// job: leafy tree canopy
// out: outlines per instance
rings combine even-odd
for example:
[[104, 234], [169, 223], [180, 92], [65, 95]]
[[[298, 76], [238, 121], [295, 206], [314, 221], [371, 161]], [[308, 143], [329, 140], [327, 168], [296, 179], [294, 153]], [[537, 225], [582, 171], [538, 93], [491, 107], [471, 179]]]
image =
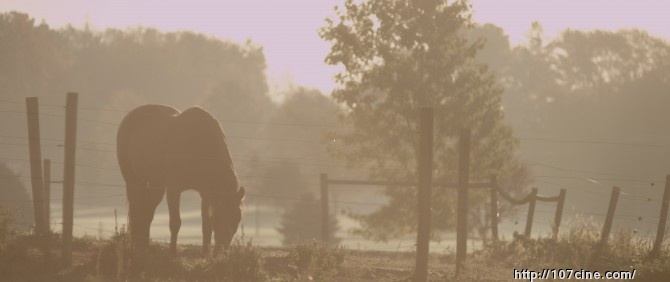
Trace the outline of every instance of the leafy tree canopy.
[[[474, 59], [482, 45], [481, 41], [469, 42], [463, 33], [472, 27], [469, 11], [469, 4], [465, 1], [414, 1], [404, 0], [390, 1], [380, 0], [345, 1], [344, 9], [337, 9], [337, 18], [329, 19], [320, 36], [333, 45], [326, 59], [327, 64], [344, 66], [344, 71], [335, 76], [339, 86], [333, 93], [333, 99], [347, 107], [341, 118], [351, 129], [333, 133], [337, 143], [331, 147], [334, 152], [342, 156], [352, 165], [368, 167], [373, 178], [404, 180], [416, 180], [418, 148], [418, 114], [420, 106], [430, 106], [435, 109], [434, 176], [435, 181], [455, 181], [457, 172], [457, 139], [461, 128], [470, 128], [472, 132], [471, 179], [487, 181], [491, 172], [503, 175], [517, 167], [512, 157], [517, 145], [510, 128], [502, 122], [501, 95], [503, 91], [487, 67]], [[412, 233], [416, 227], [416, 188], [390, 187], [383, 192], [391, 199], [387, 205], [368, 215], [354, 215], [363, 226], [358, 232], [369, 238], [383, 240]], [[453, 193], [435, 189], [433, 196], [434, 229], [445, 230], [454, 227], [455, 206]], [[485, 197], [473, 195], [473, 202], [481, 202]]]

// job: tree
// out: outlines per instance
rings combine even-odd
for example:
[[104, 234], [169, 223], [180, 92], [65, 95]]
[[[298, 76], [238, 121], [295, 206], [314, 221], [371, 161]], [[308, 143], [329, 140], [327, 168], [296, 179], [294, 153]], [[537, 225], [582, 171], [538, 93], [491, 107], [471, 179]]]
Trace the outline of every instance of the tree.
[[259, 168], [255, 167], [254, 169], [260, 172], [260, 176], [257, 187], [259, 193], [268, 198], [262, 199], [266, 202], [272, 203], [276, 207], [288, 206], [286, 199], [287, 197], [292, 198], [297, 197], [307, 191], [308, 189], [306, 182], [302, 179], [302, 175], [299, 168], [294, 164], [284, 161], [267, 164]]
[[[584, 185], [583, 176], [595, 180], [605, 187], [611, 185], [621, 185], [619, 179], [606, 179], [615, 175], [624, 175], [650, 181], [626, 184], [639, 197], [653, 197], [648, 188], [657, 177], [664, 175], [669, 163], [663, 156], [668, 150], [654, 146], [620, 146], [611, 143], [663, 144], [670, 140], [668, 124], [661, 117], [670, 101], [667, 89], [670, 89], [670, 43], [640, 30], [620, 30], [615, 32], [599, 30], [588, 31], [570, 30], [563, 31], [558, 37], [548, 40], [544, 37], [540, 23], [533, 23], [529, 32], [527, 43], [514, 47], [507, 71], [502, 75], [506, 88], [504, 105], [507, 119], [513, 127], [517, 136], [544, 138], [543, 142], [531, 141], [525, 142], [521, 154], [528, 158], [538, 178], [551, 181], [538, 184], [542, 188], [551, 183], [566, 187], [578, 187]], [[576, 206], [588, 206], [600, 196], [594, 194], [569, 191], [568, 195]], [[546, 141], [567, 139], [597, 142], [590, 143], [559, 143]], [[638, 207], [638, 213], [644, 213], [645, 205]], [[534, 160], [555, 166], [551, 167], [533, 162]], [[559, 182], [554, 178], [558, 176], [568, 176]]]
[[57, 74], [65, 70], [66, 62], [66, 54], [62, 48], [62, 42], [55, 31], [50, 29], [48, 25], [44, 23], [36, 24], [34, 19], [25, 14], [17, 12], [0, 13], [0, 70], [0, 89], [3, 89], [0, 98], [16, 98], [29, 95], [36, 96], [48, 96], [53, 81], [60, 78]]
[[667, 60], [667, 41], [653, 37], [644, 31], [636, 30], [622, 30], [615, 32], [598, 30], [589, 32], [571, 30], [567, 30], [561, 33], [560, 37], [550, 43], [547, 47], [554, 55], [555, 67], [561, 71], [563, 82], [574, 90], [585, 88], [601, 88], [608, 87], [607, 90], [616, 90], [618, 86], [635, 80], [658, 68], [662, 61]]
[[[669, 45], [665, 41], [638, 30], [622, 30], [615, 32], [597, 30], [588, 32], [573, 30], [563, 31], [559, 37], [547, 42], [542, 41], [542, 29], [539, 23], [534, 23], [529, 33], [529, 44], [514, 48], [509, 71], [505, 75], [510, 83], [507, 88], [505, 108], [510, 114], [512, 124], [519, 135], [541, 136], [558, 138], [568, 135], [594, 139], [609, 139], [621, 134], [624, 127], [631, 131], [626, 132], [629, 136], [644, 135], [658, 116], [653, 114], [662, 110], [666, 95], [662, 94], [668, 82]], [[635, 108], [646, 109], [642, 111], [631, 111]], [[613, 134], [601, 134], [608, 131]], [[637, 124], [630, 123], [639, 120]]]
[[[285, 212], [282, 216], [281, 225], [277, 230], [283, 237], [282, 243], [286, 246], [289, 246], [303, 240], [317, 240], [321, 239], [321, 227], [320, 216], [321, 208], [320, 204], [311, 193], [305, 193], [301, 199]], [[338, 229], [337, 219], [332, 213], [329, 217], [329, 237], [332, 243], [338, 243], [341, 239], [334, 237]]]
[[33, 215], [32, 202], [26, 188], [21, 180], [21, 176], [15, 173], [4, 163], [0, 163], [0, 199], [3, 199], [0, 203], [0, 208], [4, 209], [2, 224], [5, 230], [7, 222], [13, 222], [19, 224], [19, 227], [26, 227], [33, 223]]
[[561, 99], [566, 91], [565, 87], [560, 84], [560, 74], [555, 68], [551, 53], [546, 46], [543, 29], [539, 22], [533, 22], [530, 29], [527, 33], [527, 44], [515, 47], [509, 60], [509, 66], [501, 76], [505, 83], [504, 105], [508, 120], [518, 135], [528, 135], [530, 131], [536, 133], [546, 127], [545, 120], [545, 113], [550, 110], [557, 100]]
[[289, 207], [292, 202], [286, 202], [286, 197], [298, 197], [308, 191], [318, 192], [318, 174], [324, 172], [330, 172], [331, 165], [335, 165], [322, 144], [324, 128], [333, 126], [336, 122], [337, 105], [328, 97], [315, 90], [298, 87], [287, 92], [285, 99], [272, 111], [268, 115], [268, 122], [259, 126], [258, 134], [250, 134], [246, 136], [259, 136], [273, 142], [258, 142], [259, 151], [267, 153], [256, 156], [254, 162], [249, 164], [251, 177], [257, 177], [256, 184], [259, 193], [278, 199], [273, 201], [265, 201], [279, 207]]
[[480, 40], [482, 40], [484, 44], [481, 50], [479, 50], [476, 56], [477, 61], [486, 64], [500, 79], [500, 75], [505, 74], [508, 70], [512, 56], [512, 51], [510, 47], [509, 38], [505, 33], [503, 29], [490, 23], [482, 25], [476, 25], [470, 30], [466, 31], [466, 36], [470, 42], [474, 43]]
[[[455, 181], [457, 173], [457, 140], [460, 129], [466, 127], [472, 130], [471, 179], [488, 180], [490, 173], [506, 174], [518, 167], [512, 156], [518, 143], [512, 136], [511, 128], [502, 122], [501, 89], [487, 67], [474, 59], [482, 44], [480, 40], [470, 44], [463, 32], [472, 27], [468, 3], [464, 1], [453, 2], [433, 0], [417, 1], [401, 0], [393, 1], [377, 0], [357, 1], [347, 0], [342, 11], [336, 7], [337, 19], [328, 19], [319, 34], [322, 38], [332, 43], [331, 51], [326, 58], [327, 64], [344, 66], [344, 71], [335, 76], [338, 86], [332, 93], [333, 98], [347, 109], [341, 115], [342, 121], [351, 129], [332, 133], [337, 145], [331, 147], [334, 153], [344, 158], [349, 164], [369, 168], [370, 177], [404, 181], [416, 179], [418, 148], [418, 112], [421, 105], [435, 108], [434, 181]], [[383, 193], [390, 198], [389, 203], [368, 215], [353, 215], [363, 226], [356, 232], [366, 237], [381, 241], [415, 232], [416, 225], [416, 188], [387, 187]], [[455, 226], [454, 192], [435, 189], [433, 193], [433, 230], [448, 230]], [[471, 193], [472, 204], [480, 203], [488, 197], [482, 193]]]
[[[325, 133], [336, 125], [339, 108], [334, 101], [317, 90], [298, 87], [289, 91], [284, 99], [271, 116], [271, 122], [265, 126], [264, 133], [272, 138], [290, 140], [294, 141], [265, 142], [262, 151], [275, 152], [281, 157], [291, 159], [291, 162], [298, 165], [303, 179], [294, 179], [301, 182], [314, 183], [320, 173], [333, 173], [341, 163], [336, 163], [334, 158], [329, 155], [323, 144]], [[314, 192], [318, 190], [318, 185], [313, 185], [309, 188]]]

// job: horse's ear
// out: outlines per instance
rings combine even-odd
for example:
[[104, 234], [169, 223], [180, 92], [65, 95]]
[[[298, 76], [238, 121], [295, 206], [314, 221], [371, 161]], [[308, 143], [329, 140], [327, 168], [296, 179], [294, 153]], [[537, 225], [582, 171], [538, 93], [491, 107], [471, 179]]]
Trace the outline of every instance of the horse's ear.
[[237, 191], [238, 195], [238, 196], [240, 200], [244, 199], [245, 195], [245, 188], [242, 186], [240, 186], [238, 193]]

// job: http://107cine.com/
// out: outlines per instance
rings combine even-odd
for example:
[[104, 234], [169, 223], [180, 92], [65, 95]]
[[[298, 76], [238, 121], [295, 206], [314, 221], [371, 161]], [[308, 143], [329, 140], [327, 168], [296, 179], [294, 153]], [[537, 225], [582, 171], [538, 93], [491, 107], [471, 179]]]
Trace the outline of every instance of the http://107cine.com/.
[[514, 279], [520, 279], [527, 280], [531, 282], [538, 280], [573, 279], [577, 280], [604, 279], [618, 279], [616, 280], [634, 279], [636, 273], [635, 269], [628, 271], [590, 271], [582, 269], [577, 270], [573, 269], [544, 269], [540, 271], [536, 271], [525, 269], [519, 270], [514, 268]]

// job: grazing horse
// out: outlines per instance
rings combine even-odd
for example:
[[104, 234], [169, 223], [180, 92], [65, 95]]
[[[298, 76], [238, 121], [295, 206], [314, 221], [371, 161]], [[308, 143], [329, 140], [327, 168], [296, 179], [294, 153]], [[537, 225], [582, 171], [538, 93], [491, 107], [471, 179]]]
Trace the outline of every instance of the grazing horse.
[[181, 223], [179, 205], [181, 192], [193, 188], [200, 194], [202, 201], [201, 205], [203, 240], [203, 255], [207, 255], [213, 231], [215, 240], [215, 253], [229, 246], [241, 219], [241, 205], [245, 192], [244, 188], [239, 186], [223, 131], [217, 120], [208, 112], [198, 107], [190, 108], [182, 112], [172, 107], [163, 105], [144, 105], [133, 110], [123, 119], [117, 134], [117, 155], [122, 174], [125, 180], [128, 200], [131, 242], [134, 250], [148, 246], [150, 227], [157, 206], [166, 193], [168, 202], [171, 236], [170, 249], [171, 255], [176, 255], [176, 242]]

